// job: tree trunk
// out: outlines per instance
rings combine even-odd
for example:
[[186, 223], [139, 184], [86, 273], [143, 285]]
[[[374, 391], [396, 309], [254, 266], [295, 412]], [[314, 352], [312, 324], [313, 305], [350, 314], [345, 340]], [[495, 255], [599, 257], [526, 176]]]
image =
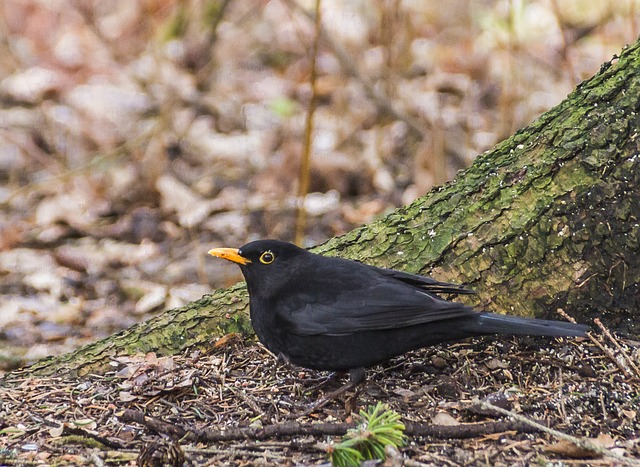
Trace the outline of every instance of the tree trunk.
[[[316, 252], [347, 257], [373, 264], [431, 275], [442, 280], [464, 283], [479, 293], [464, 299], [479, 309], [522, 315], [557, 317], [553, 312], [560, 306], [581, 322], [598, 315], [609, 325], [638, 333], [639, 326], [630, 319], [640, 307], [640, 223], [640, 116], [640, 46], [639, 42], [625, 49], [619, 58], [605, 64], [597, 75], [580, 85], [566, 100], [492, 150], [478, 157], [471, 168], [460, 173], [457, 179], [381, 219], [314, 248]], [[104, 370], [114, 356], [153, 351], [168, 355], [189, 347], [207, 347], [219, 336], [232, 332], [251, 333], [247, 312], [248, 298], [243, 284], [208, 296], [61, 357], [45, 359], [22, 371], [27, 374], [49, 374], [60, 372], [82, 374]]]

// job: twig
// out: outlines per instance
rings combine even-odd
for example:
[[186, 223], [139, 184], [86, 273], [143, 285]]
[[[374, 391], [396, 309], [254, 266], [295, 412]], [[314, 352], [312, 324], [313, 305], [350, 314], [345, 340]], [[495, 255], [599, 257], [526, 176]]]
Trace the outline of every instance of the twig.
[[[355, 64], [356, 62], [342, 46], [332, 38], [321, 25], [322, 38], [332, 50], [345, 71], [362, 85], [366, 93], [376, 104], [380, 110], [407, 124], [410, 130], [418, 136], [421, 140], [425, 140], [425, 130], [428, 124], [420, 121], [403, 112], [395, 106], [393, 102], [371, 83], [360, 71]], [[291, 8], [301, 12], [310, 19], [314, 20], [314, 15], [301, 6], [294, 0], [283, 0]]]
[[250, 439], [259, 440], [300, 435], [325, 436], [340, 436], [345, 434], [347, 430], [356, 426], [355, 424], [337, 423], [323, 423], [303, 424], [295, 422], [289, 422], [261, 427], [251, 427], [231, 428], [220, 430], [208, 428], [202, 429], [185, 428], [145, 415], [142, 411], [127, 409], [117, 415], [121, 420], [139, 423], [158, 433], [186, 439], [192, 441], [212, 442]]
[[[191, 441], [212, 442], [242, 440], [246, 439], [257, 440], [296, 436], [342, 436], [357, 425], [350, 423], [310, 423], [288, 422], [260, 427], [249, 427], [229, 428], [220, 430], [211, 428], [199, 429], [179, 426], [147, 415], [137, 410], [127, 409], [117, 415], [122, 421], [139, 423], [156, 432], [178, 438], [183, 438]], [[464, 439], [511, 431], [530, 432], [541, 431], [538, 427], [517, 420], [511, 421], [501, 421], [478, 423], [465, 423], [451, 426], [427, 424], [412, 422], [405, 422], [405, 434], [443, 439]]]
[[577, 324], [575, 319], [571, 316], [566, 313], [562, 308], [557, 308], [556, 312], [565, 319], [570, 322], [574, 324]]
[[611, 341], [614, 346], [622, 355], [625, 361], [629, 366], [635, 373], [637, 377], [640, 377], [640, 370], [629, 356], [625, 350], [618, 341], [611, 333], [602, 323], [599, 318], [595, 318], [594, 321], [596, 325], [600, 328], [607, 338]]
[[[587, 332], [587, 336], [591, 341], [594, 344], [615, 364], [625, 377], [631, 378], [633, 376], [615, 357], [608, 348], [605, 347], [600, 341], [595, 338], [591, 332]], [[556, 312], [569, 321], [575, 324], [577, 322], [573, 318], [566, 313], [562, 308], [558, 308]], [[600, 326], [602, 330], [602, 327], [600, 322]]]
[[300, 166], [297, 199], [297, 215], [295, 229], [295, 241], [299, 246], [303, 246], [304, 234], [306, 226], [307, 216], [306, 206], [304, 201], [309, 189], [310, 177], [311, 153], [313, 142], [313, 120], [316, 108], [317, 100], [317, 87], [316, 83], [317, 73], [317, 58], [321, 34], [321, 0], [316, 0], [315, 4], [314, 37], [311, 53], [310, 68], [310, 76], [311, 96], [308, 105], [305, 126], [305, 136], [304, 147]]
[[528, 425], [553, 436], [570, 442], [579, 447], [585, 450], [594, 452], [610, 459], [613, 459], [626, 465], [640, 466], [640, 461], [622, 456], [603, 447], [597, 445], [590, 440], [583, 437], [579, 438], [559, 431], [529, 419], [523, 416], [485, 401], [480, 401], [479, 404], [481, 408], [495, 411], [503, 415], [508, 416], [521, 423]]
[[607, 348], [596, 339], [589, 333], [587, 335], [594, 344], [599, 347], [602, 352], [611, 360], [626, 377], [631, 377], [632, 375], [628, 371], [615, 357], [608, 348]]
[[150, 429], [160, 434], [164, 434], [176, 438], [181, 438], [185, 436], [187, 432], [184, 428], [158, 419], [153, 417], [147, 416], [141, 411], [129, 409], [125, 409], [124, 411], [116, 414], [117, 417], [126, 422], [135, 422], [145, 426]]
[[63, 435], [68, 436], [74, 435], [94, 440], [103, 445], [110, 448], [115, 449], [124, 449], [128, 447], [127, 443], [124, 442], [120, 439], [113, 437], [109, 437], [87, 430], [80, 428], [70, 426], [65, 424], [63, 428]]
[[247, 404], [252, 411], [255, 416], [259, 416], [265, 412], [258, 406], [258, 405], [244, 390], [240, 389], [236, 390], [236, 389], [230, 386], [229, 389], [236, 396], [240, 399]]
[[416, 436], [423, 436], [441, 439], [465, 439], [478, 437], [512, 431], [516, 431], [524, 433], [532, 433], [540, 430], [529, 425], [514, 421], [506, 420], [508, 421], [496, 421], [477, 423], [463, 423], [456, 425], [438, 425], [409, 422], [405, 422], [405, 434]]

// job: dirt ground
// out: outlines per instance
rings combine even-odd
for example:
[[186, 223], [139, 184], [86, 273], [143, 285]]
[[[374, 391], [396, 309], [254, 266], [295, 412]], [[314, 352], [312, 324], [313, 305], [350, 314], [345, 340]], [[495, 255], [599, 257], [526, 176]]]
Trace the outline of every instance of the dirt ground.
[[[209, 356], [190, 353], [173, 357], [144, 356], [115, 360], [112, 373], [72, 380], [63, 378], [21, 379], [18, 373], [3, 382], [0, 415], [0, 465], [71, 465], [144, 465], [326, 465], [328, 448], [339, 440], [347, 428], [360, 421], [357, 411], [379, 401], [400, 414], [409, 438], [397, 457], [383, 465], [636, 465], [640, 463], [640, 419], [638, 412], [640, 381], [633, 365], [640, 351], [639, 342], [598, 340], [600, 346], [587, 339], [487, 338], [429, 348], [392, 360], [386, 365], [369, 370], [368, 378], [355, 402], [350, 394], [307, 416], [294, 417], [327, 392], [338, 387], [344, 379], [328, 380], [326, 373], [283, 367], [261, 346], [230, 335]], [[574, 444], [505, 417], [478, 409], [477, 399], [485, 400], [566, 434], [591, 439], [605, 454], [575, 448]]]

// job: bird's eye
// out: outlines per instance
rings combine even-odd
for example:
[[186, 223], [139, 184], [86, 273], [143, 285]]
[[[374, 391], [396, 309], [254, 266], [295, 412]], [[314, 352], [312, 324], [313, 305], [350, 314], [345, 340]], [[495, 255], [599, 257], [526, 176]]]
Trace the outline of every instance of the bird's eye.
[[260, 257], [260, 262], [264, 264], [271, 264], [275, 259], [275, 255], [270, 251], [264, 251]]

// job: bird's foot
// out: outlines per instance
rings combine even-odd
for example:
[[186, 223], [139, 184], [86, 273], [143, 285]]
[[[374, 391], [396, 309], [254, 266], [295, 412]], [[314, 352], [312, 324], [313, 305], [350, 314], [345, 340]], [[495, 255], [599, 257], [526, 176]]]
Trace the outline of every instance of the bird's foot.
[[330, 392], [314, 403], [309, 406], [304, 410], [300, 412], [295, 412], [290, 414], [287, 418], [294, 419], [300, 418], [311, 414], [326, 406], [329, 403], [334, 401], [346, 392], [352, 389], [356, 386], [350, 382], [348, 382], [337, 389]]
[[358, 384], [355, 389], [353, 394], [346, 398], [345, 403], [345, 412], [344, 416], [345, 418], [353, 412], [355, 412], [357, 407], [357, 403], [360, 395], [364, 387], [364, 384]]
[[357, 388], [356, 392], [345, 401], [345, 408], [348, 415], [351, 412], [355, 406], [358, 397], [361, 391], [361, 385], [365, 380], [366, 374], [364, 368], [358, 368], [349, 371], [349, 381], [337, 389], [330, 392], [301, 412], [292, 413], [286, 418], [295, 419], [300, 418], [311, 414], [324, 407], [329, 403], [334, 401], [348, 391]]
[[[332, 372], [328, 377], [324, 378], [318, 383], [304, 390], [309, 393], [313, 393], [336, 381], [342, 374], [338, 372]], [[315, 380], [310, 382], [315, 382], [319, 380]]]
[[293, 367], [289, 360], [284, 354], [281, 353], [276, 356], [275, 364], [272, 365], [269, 373], [271, 378], [275, 380], [277, 377], [278, 368], [283, 367], [288, 369], [292, 369]]

